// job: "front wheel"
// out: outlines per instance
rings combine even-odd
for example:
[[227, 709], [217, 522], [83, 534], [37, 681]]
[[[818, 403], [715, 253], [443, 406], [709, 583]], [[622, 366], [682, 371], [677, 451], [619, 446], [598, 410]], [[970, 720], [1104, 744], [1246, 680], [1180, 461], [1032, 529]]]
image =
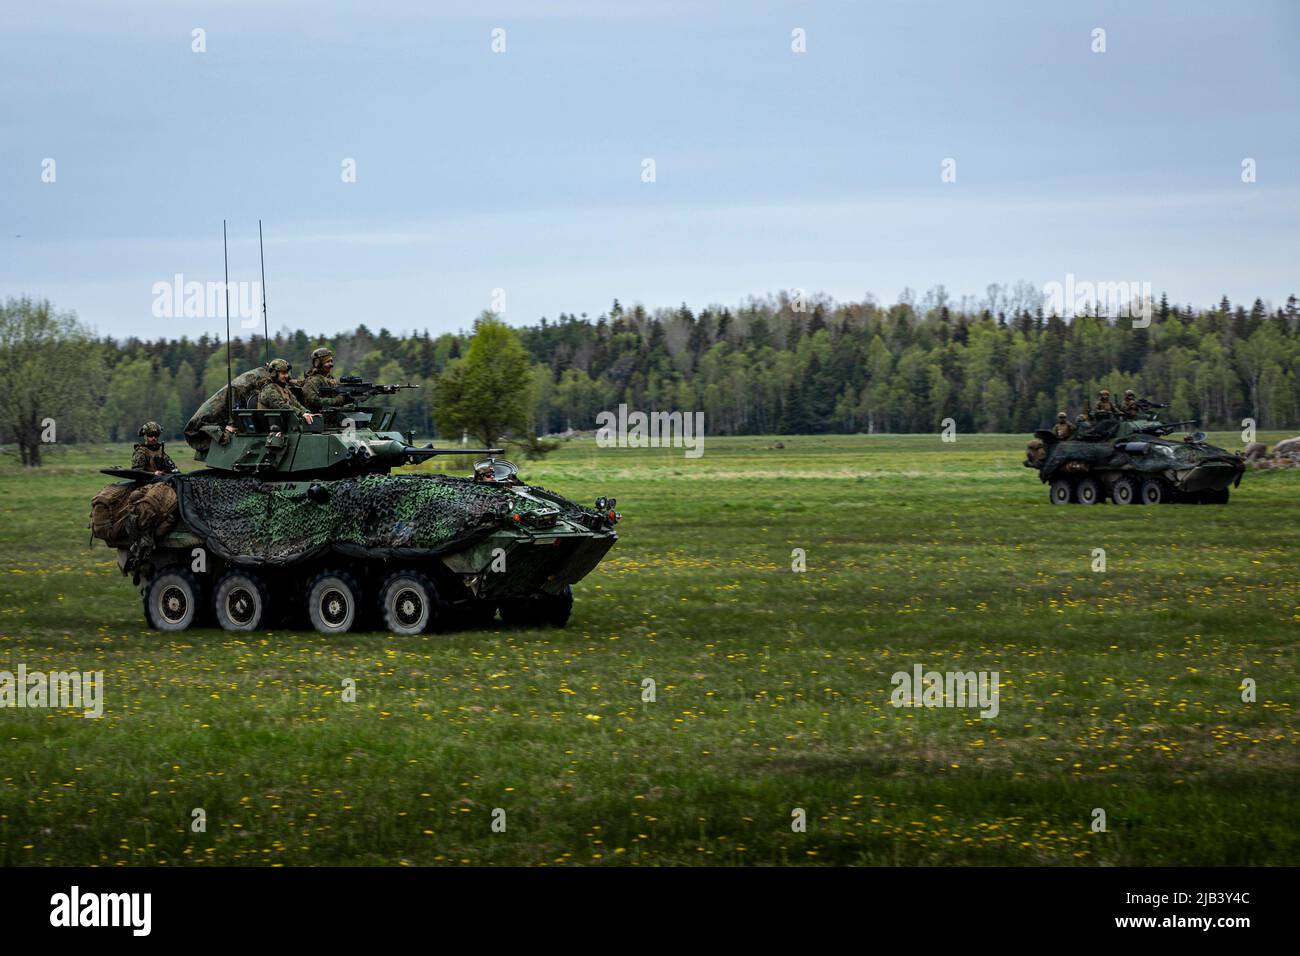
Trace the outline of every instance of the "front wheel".
[[244, 632], [258, 629], [266, 617], [267, 593], [265, 586], [256, 575], [238, 571], [226, 574], [220, 581], [213, 601], [216, 618], [219, 624], [225, 631]]
[[1092, 505], [1101, 501], [1101, 488], [1097, 481], [1091, 478], [1082, 478], [1076, 486], [1076, 495], [1079, 504]]
[[423, 633], [434, 619], [437, 599], [432, 583], [423, 575], [412, 571], [401, 571], [389, 576], [382, 587], [380, 595], [380, 609], [384, 624], [391, 633], [402, 635], [411, 635]]
[[200, 586], [193, 574], [183, 568], [174, 567], [163, 569], [149, 584], [145, 598], [145, 612], [149, 623], [153, 628], [164, 631], [181, 631], [191, 627], [199, 608], [201, 597]]
[[1074, 496], [1073, 487], [1070, 481], [1064, 478], [1057, 478], [1052, 481], [1049, 489], [1050, 499], [1053, 505], [1062, 505], [1072, 503]]
[[572, 587], [567, 585], [559, 594], [550, 594], [543, 592], [522, 598], [514, 598], [501, 601], [500, 610], [503, 623], [509, 626], [522, 627], [565, 627], [570, 617], [573, 605]]
[[341, 634], [350, 630], [357, 619], [359, 591], [354, 579], [342, 572], [324, 572], [315, 579], [309, 591], [308, 612], [313, 627], [319, 632], [325, 634]]

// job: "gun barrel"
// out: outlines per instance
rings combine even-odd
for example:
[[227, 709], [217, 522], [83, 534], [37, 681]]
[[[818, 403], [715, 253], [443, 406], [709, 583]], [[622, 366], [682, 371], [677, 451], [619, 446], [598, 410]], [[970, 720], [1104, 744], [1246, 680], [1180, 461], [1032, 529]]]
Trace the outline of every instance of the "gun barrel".
[[486, 449], [436, 448], [432, 445], [420, 446], [404, 445], [402, 449], [405, 454], [413, 458], [429, 458], [441, 455], [482, 455], [493, 456], [503, 454], [504, 448]]

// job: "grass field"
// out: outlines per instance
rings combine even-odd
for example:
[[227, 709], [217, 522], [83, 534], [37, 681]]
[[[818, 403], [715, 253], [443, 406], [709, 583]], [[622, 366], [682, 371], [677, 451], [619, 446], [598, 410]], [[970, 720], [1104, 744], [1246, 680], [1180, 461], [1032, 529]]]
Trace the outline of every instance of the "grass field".
[[[274, 632], [241, 639], [213, 629], [168, 636], [145, 628], [138, 595], [101, 542], [87, 547], [88, 499], [108, 480], [95, 469], [127, 460], [125, 447], [56, 450], [37, 474], [0, 464], [0, 669], [104, 670], [106, 716], [96, 721], [73, 711], [0, 709], [0, 863], [132, 865], [489, 864], [930, 864], [1197, 865], [1294, 863], [1300, 850], [1300, 730], [1295, 719], [1300, 583], [1295, 537], [1300, 472], [1248, 472], [1229, 506], [1053, 507], [1034, 473], [1020, 466], [1025, 436], [826, 437], [708, 439], [704, 458], [687, 461], [679, 450], [605, 450], [577, 440], [522, 475], [581, 502], [612, 493], [625, 517], [610, 557], [579, 587], [567, 630], [496, 630], [402, 638], [375, 632], [328, 640], [312, 632]], [[973, 709], [891, 707], [891, 674], [913, 668], [999, 672], [999, 715], [983, 721]], [[343, 679], [357, 680], [357, 702], [340, 701]], [[806, 550], [807, 573], [791, 571], [793, 548]], [[1106, 810], [1107, 831], [1092, 832], [1093, 808]], [[806, 810], [807, 832], [792, 831], [793, 809]], [[205, 810], [206, 832], [191, 831], [193, 809]], [[1095, 548], [1105, 548], [1107, 572], [1092, 571]], [[1257, 701], [1242, 702], [1244, 679], [1256, 682]], [[493, 809], [505, 809], [505, 832], [493, 832]], [[642, 701], [644, 679], [656, 681], [656, 701]], [[1210, 439], [1236, 449], [1236, 435]]]

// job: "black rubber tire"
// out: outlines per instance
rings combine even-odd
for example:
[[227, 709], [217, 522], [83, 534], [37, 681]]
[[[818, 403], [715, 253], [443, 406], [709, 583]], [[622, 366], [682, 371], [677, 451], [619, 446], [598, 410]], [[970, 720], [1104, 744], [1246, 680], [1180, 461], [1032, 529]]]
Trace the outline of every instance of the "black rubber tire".
[[1111, 500], [1117, 505], [1128, 505], [1140, 503], [1138, 483], [1128, 476], [1122, 476], [1113, 483], [1111, 494]]
[[1171, 500], [1170, 491], [1161, 479], [1152, 477], [1145, 479], [1139, 489], [1139, 502], [1145, 505], [1153, 505], [1166, 503]]
[[563, 591], [558, 595], [544, 594], [540, 596], [543, 621], [548, 627], [562, 628], [566, 626], [571, 616], [574, 600], [571, 586], [566, 585]]
[[520, 627], [564, 627], [570, 618], [573, 606], [573, 595], [571, 586], [566, 585], [563, 591], [554, 595], [542, 592], [522, 598], [514, 598], [502, 601], [500, 606], [502, 621], [509, 626]]
[[433, 585], [425, 575], [415, 571], [401, 570], [388, 576], [380, 590], [379, 597], [379, 613], [384, 627], [391, 633], [399, 635], [412, 635], [426, 632], [432, 627], [438, 616], [438, 595]]
[[186, 630], [193, 625], [202, 603], [202, 589], [196, 577], [188, 570], [179, 566], [170, 566], [160, 570], [149, 583], [145, 597], [145, 613], [151, 627], [162, 631], [173, 632]]
[[1066, 478], [1056, 478], [1051, 481], [1049, 487], [1049, 498], [1053, 505], [1061, 505], [1073, 503], [1075, 499], [1073, 484]]
[[308, 592], [307, 605], [308, 615], [314, 629], [323, 634], [340, 634], [348, 632], [356, 624], [360, 609], [360, 591], [354, 579], [343, 571], [325, 571], [318, 575], [312, 582]]
[[268, 619], [269, 596], [266, 586], [258, 575], [243, 571], [231, 571], [221, 578], [213, 598], [213, 611], [218, 625], [224, 630], [232, 632], [249, 632], [261, 628]]
[[1104, 501], [1100, 485], [1096, 479], [1086, 477], [1079, 480], [1075, 487], [1076, 500], [1079, 504], [1091, 505]]

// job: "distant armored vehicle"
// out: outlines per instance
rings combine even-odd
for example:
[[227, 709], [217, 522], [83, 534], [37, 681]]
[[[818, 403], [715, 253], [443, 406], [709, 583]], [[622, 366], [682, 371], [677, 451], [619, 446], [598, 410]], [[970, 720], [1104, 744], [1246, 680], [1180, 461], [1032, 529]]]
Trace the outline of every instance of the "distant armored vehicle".
[[[117, 549], [119, 567], [140, 586], [147, 622], [161, 630], [178, 631], [212, 619], [229, 631], [252, 631], [307, 619], [320, 633], [335, 634], [374, 623], [400, 635], [488, 623], [499, 613], [506, 624], [564, 626], [573, 606], [572, 585], [592, 571], [617, 539], [615, 499], [600, 497], [591, 509], [519, 480], [515, 466], [499, 457], [500, 449], [463, 450], [415, 446], [392, 428], [392, 411], [363, 403], [395, 389], [350, 380], [341, 389], [358, 407], [326, 410], [308, 424], [292, 411], [232, 408], [234, 431], [197, 452], [208, 470], [173, 476], [104, 468], [105, 473], [128, 480], [103, 489], [92, 504], [92, 533]], [[438, 455], [484, 455], [471, 478], [389, 471]]]
[[1038, 430], [1030, 443], [1024, 465], [1038, 470], [1041, 482], [1048, 483], [1052, 504], [1094, 504], [1108, 499], [1117, 504], [1157, 504], [1171, 502], [1227, 504], [1231, 488], [1239, 484], [1245, 467], [1241, 456], [1208, 444], [1200, 430], [1176, 441], [1165, 437], [1178, 428], [1196, 426], [1196, 421], [1163, 423], [1151, 417], [1132, 420], [1107, 415], [1093, 422], [1081, 422], [1074, 434], [1062, 441], [1052, 430]]

